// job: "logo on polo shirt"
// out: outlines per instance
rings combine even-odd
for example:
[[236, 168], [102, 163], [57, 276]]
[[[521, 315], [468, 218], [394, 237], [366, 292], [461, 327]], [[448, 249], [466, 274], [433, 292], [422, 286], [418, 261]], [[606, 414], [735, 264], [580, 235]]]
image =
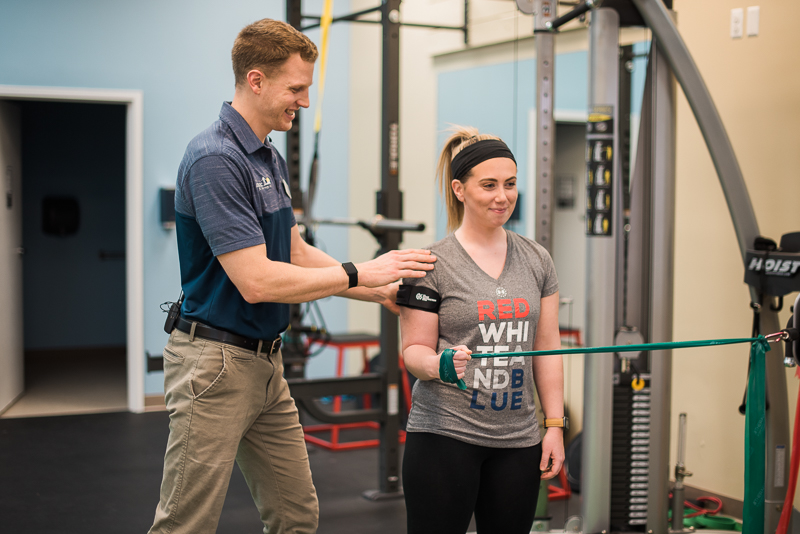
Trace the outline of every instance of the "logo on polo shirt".
[[260, 191], [269, 189], [271, 186], [271, 181], [269, 177], [268, 176], [264, 176], [261, 180], [256, 182], [256, 188]]

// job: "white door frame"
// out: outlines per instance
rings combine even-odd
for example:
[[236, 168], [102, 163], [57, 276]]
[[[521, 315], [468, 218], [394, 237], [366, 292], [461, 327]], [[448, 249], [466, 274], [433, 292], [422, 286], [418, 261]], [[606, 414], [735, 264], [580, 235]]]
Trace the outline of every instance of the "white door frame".
[[126, 286], [127, 338], [127, 389], [128, 407], [130, 411], [140, 413], [144, 411], [144, 306], [143, 257], [143, 92], [136, 90], [128, 90], [0, 85], [0, 99], [32, 100], [116, 104], [125, 104], [127, 109], [126, 120]]

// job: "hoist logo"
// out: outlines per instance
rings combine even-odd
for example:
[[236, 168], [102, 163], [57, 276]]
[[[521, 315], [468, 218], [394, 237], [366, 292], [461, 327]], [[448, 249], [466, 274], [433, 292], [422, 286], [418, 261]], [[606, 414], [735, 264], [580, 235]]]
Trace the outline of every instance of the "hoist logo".
[[762, 272], [766, 275], [787, 277], [794, 276], [800, 269], [800, 260], [782, 259], [769, 258], [767, 259], [756, 257], [751, 258], [747, 270], [755, 272]]
[[436, 299], [434, 299], [422, 293], [417, 293], [415, 298], [420, 301], [427, 302], [436, 302]]

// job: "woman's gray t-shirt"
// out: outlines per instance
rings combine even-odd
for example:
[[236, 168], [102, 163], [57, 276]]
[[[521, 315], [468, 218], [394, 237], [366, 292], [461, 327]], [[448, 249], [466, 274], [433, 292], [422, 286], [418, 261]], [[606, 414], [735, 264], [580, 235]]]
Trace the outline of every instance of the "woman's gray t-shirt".
[[[403, 280], [406, 285], [423, 286], [436, 291], [441, 297], [438, 319], [439, 335], [437, 353], [457, 345], [467, 345], [475, 354], [532, 351], [539, 316], [541, 299], [559, 291], [555, 268], [548, 252], [536, 242], [507, 230], [507, 251], [505, 264], [499, 279], [492, 278], [475, 263], [453, 234], [429, 247], [437, 258], [434, 269], [423, 278]], [[540, 440], [534, 401], [535, 394], [531, 358], [519, 357], [495, 357], [491, 358], [474, 358], [468, 363], [464, 380], [467, 386], [466, 392], [438, 379], [416, 382], [412, 394], [413, 402], [407, 426], [409, 432], [428, 432], [446, 436], [476, 445], [501, 448], [518, 448], [536, 445]]]

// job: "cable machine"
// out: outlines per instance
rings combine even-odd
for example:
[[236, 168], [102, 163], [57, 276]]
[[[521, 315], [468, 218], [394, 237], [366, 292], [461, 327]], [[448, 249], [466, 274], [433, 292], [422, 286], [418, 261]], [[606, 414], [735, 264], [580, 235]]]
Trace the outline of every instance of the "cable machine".
[[[591, 9], [589, 32], [590, 79], [586, 149], [587, 225], [587, 278], [586, 345], [603, 346], [671, 340], [672, 330], [674, 215], [675, 191], [675, 79], [681, 85], [705, 139], [727, 200], [743, 260], [759, 233], [755, 215], [732, 146], [706, 86], [674, 24], [670, 0], [584, 0], [566, 15], [556, 18], [555, 2], [550, 0], [516, 0], [521, 11], [533, 14], [537, 48], [536, 240], [550, 248], [552, 172], [554, 125], [553, 113], [554, 33], [560, 26]], [[585, 356], [584, 417], [581, 481], [583, 533], [625, 531], [667, 534], [672, 353], [661, 351], [647, 354]], [[781, 354], [770, 353], [767, 363], [767, 453], [765, 530], [775, 532], [786, 490], [788, 464], [779, 455], [788, 445], [787, 394]], [[629, 185], [626, 168], [630, 146], [629, 114], [630, 102], [626, 63], [630, 56], [619, 44], [619, 30], [625, 26], [647, 26], [653, 37], [648, 63], [635, 164]], [[761, 332], [780, 331], [772, 293], [751, 289], [751, 302], [760, 312], [755, 319]]]
[[[390, 312], [382, 307], [380, 319], [380, 352], [378, 358], [379, 372], [353, 377], [308, 380], [301, 378], [307, 354], [302, 343], [289, 341], [287, 349], [293, 346], [293, 353], [285, 352], [294, 363], [291, 378], [287, 378], [294, 399], [315, 418], [326, 423], [346, 423], [379, 420], [379, 489], [364, 492], [365, 497], [372, 500], [400, 497], [398, 432], [400, 428], [398, 355], [399, 343], [398, 319]], [[400, 26], [462, 31], [468, 43], [468, 0], [464, 1], [464, 26], [454, 26], [400, 22], [400, 0], [383, 0], [379, 6], [332, 18], [332, 22], [347, 22], [381, 24], [382, 31], [381, 189], [376, 194], [376, 218], [368, 223], [338, 220], [338, 223], [353, 224], [368, 228], [380, 245], [379, 254], [399, 248], [403, 231], [420, 231], [419, 224], [403, 222], [402, 193], [399, 189], [399, 110]], [[300, 180], [300, 121], [296, 118], [287, 136], [287, 161], [293, 208], [301, 222], [307, 204]], [[380, 400], [379, 408], [336, 413], [330, 413], [319, 408], [314, 399], [331, 395], [377, 393]], [[302, 0], [286, 0], [286, 21], [301, 32], [320, 27], [322, 17], [302, 14]], [[299, 336], [303, 331], [300, 306], [292, 306], [290, 336]], [[361, 18], [374, 12], [380, 15], [379, 20]], [[306, 26], [303, 21], [314, 21]]]

